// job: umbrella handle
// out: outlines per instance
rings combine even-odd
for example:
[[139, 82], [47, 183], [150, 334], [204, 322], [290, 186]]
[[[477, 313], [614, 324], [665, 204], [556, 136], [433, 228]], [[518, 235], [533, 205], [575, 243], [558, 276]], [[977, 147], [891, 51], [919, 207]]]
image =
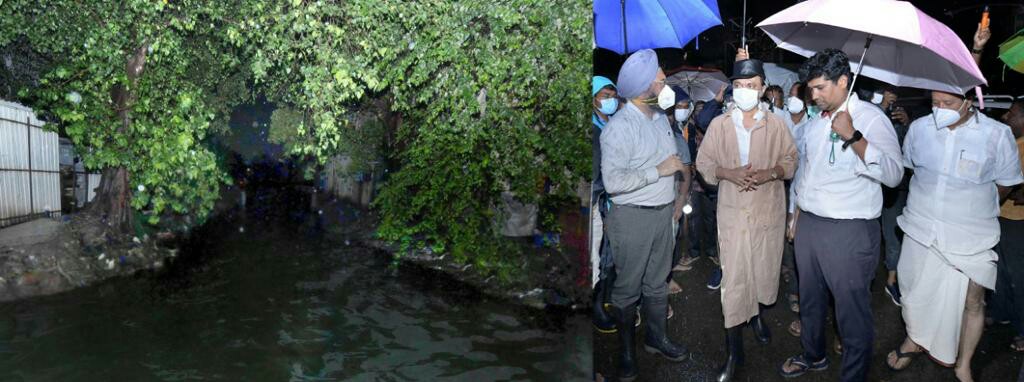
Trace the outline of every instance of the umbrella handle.
[[852, 80], [849, 85], [848, 90], [846, 101], [840, 109], [839, 111], [843, 111], [848, 109], [849, 102], [853, 92], [856, 81], [860, 74], [863, 67], [864, 58], [865, 58], [873, 39], [873, 35], [869, 35], [865, 42], [864, 50], [861, 56], [859, 61], [857, 70], [854, 74]]

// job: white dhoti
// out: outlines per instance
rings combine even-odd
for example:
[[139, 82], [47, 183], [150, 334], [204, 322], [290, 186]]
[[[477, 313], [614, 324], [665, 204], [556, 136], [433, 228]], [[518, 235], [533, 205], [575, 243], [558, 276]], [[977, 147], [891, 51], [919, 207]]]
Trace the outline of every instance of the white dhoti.
[[966, 297], [970, 280], [987, 289], [994, 289], [997, 271], [996, 265], [997, 255], [991, 250], [965, 255], [943, 252], [932, 246], [926, 246], [907, 235], [903, 242], [901, 254], [897, 269], [898, 280], [901, 293], [902, 311], [908, 335], [913, 341], [928, 351], [932, 357], [949, 365], [956, 362]]
[[600, 255], [601, 244], [603, 239], [603, 221], [597, 205], [593, 205], [590, 212], [591, 218], [590, 232], [591, 234], [591, 254], [592, 276], [592, 287], [596, 286], [597, 282], [599, 281], [600, 267], [601, 262]]

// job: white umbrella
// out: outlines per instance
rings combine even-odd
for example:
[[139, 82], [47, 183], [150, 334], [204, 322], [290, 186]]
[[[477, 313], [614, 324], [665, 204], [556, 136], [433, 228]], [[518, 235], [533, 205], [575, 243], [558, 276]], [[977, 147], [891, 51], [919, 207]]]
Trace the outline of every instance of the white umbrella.
[[827, 48], [839, 48], [849, 55], [855, 74], [860, 73], [896, 86], [936, 90], [953, 93], [962, 93], [971, 88], [987, 82], [961, 39], [950, 28], [922, 12], [906, 1], [883, 0], [809, 0], [799, 3], [769, 17], [757, 25], [782, 48], [807, 57]]
[[764, 63], [763, 66], [766, 77], [766, 82], [770, 85], [777, 85], [783, 88], [783, 95], [788, 95], [790, 89], [794, 83], [799, 82], [799, 77], [797, 73], [774, 63]]

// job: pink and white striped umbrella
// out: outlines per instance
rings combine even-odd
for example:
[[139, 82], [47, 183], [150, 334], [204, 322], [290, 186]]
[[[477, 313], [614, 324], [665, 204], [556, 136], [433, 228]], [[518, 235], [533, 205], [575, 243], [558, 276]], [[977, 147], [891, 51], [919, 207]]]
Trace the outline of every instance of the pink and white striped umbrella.
[[[963, 94], [970, 88], [987, 83], [963, 41], [947, 26], [924, 13], [907, 1], [885, 0], [808, 0], [792, 6], [769, 17], [756, 26], [764, 31], [782, 48], [807, 57], [827, 48], [836, 48], [848, 53], [854, 72], [859, 68], [863, 75], [897, 86], [936, 90], [959, 94]], [[857, 62], [864, 53], [862, 68]], [[864, 49], [870, 37], [870, 49]]]

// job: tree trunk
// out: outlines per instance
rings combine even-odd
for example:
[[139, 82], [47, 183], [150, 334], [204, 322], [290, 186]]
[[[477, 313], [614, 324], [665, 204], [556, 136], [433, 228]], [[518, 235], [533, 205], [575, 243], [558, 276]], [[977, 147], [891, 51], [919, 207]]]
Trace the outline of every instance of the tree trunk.
[[96, 196], [86, 211], [99, 217], [114, 231], [120, 233], [127, 233], [131, 227], [131, 216], [129, 202], [128, 170], [123, 167], [112, 167], [103, 169], [100, 184], [96, 190]]
[[[97, 190], [97, 195], [87, 211], [97, 216], [111, 229], [116, 233], [130, 233], [132, 217], [129, 201], [130, 197], [129, 176], [127, 168], [120, 166], [103, 169], [100, 184]], [[143, 42], [128, 59], [125, 66], [129, 84], [115, 84], [111, 89], [111, 98], [114, 110], [121, 122], [119, 133], [127, 133], [131, 124], [130, 110], [135, 100], [134, 92], [139, 78], [144, 70], [148, 43]]]

